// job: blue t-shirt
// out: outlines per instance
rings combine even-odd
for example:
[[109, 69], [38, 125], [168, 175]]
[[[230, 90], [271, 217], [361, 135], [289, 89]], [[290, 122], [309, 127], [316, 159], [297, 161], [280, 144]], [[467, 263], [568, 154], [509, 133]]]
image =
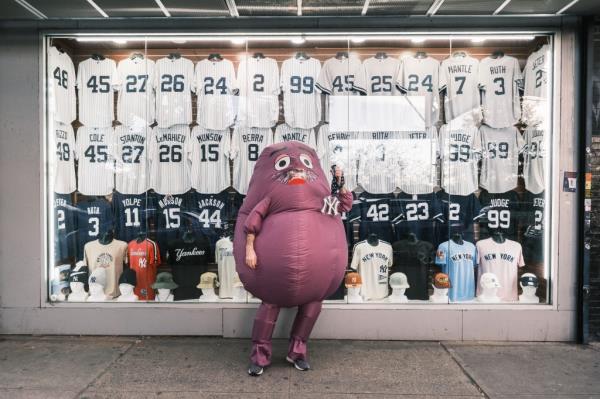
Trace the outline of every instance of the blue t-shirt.
[[477, 266], [477, 257], [475, 244], [465, 241], [460, 245], [453, 241], [447, 241], [439, 245], [436, 255], [436, 265], [441, 266], [443, 273], [448, 274], [450, 280], [451, 286], [448, 293], [449, 300], [453, 302], [458, 301], [465, 301], [472, 300], [475, 295], [475, 269]]

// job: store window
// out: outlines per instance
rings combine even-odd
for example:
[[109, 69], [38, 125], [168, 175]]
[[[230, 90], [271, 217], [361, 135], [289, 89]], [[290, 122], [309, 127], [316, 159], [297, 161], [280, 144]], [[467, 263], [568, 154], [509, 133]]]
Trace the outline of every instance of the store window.
[[550, 303], [550, 210], [553, 44], [551, 35], [327, 35], [305, 35], [260, 36], [47, 36], [46, 41], [46, 180], [48, 227], [48, 299], [53, 302], [134, 302], [241, 303], [261, 301], [246, 292], [234, 269], [232, 238], [237, 212], [243, 202], [256, 159], [266, 146], [281, 141], [298, 140], [314, 148], [327, 176], [335, 165], [344, 169], [345, 186], [354, 193], [353, 209], [343, 215], [349, 259], [346, 277], [328, 303], [426, 304], [513, 304]]

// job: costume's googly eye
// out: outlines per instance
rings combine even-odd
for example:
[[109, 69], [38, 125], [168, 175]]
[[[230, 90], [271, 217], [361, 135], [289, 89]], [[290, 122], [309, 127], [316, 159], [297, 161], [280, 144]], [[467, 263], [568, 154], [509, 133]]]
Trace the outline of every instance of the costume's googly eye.
[[302, 154], [301, 153], [300, 158], [301, 162], [307, 167], [311, 169], [313, 168], [313, 165], [311, 159], [308, 155]]
[[287, 155], [280, 155], [276, 160], [275, 165], [275, 169], [279, 171], [280, 171], [286, 168], [290, 165], [290, 157]]

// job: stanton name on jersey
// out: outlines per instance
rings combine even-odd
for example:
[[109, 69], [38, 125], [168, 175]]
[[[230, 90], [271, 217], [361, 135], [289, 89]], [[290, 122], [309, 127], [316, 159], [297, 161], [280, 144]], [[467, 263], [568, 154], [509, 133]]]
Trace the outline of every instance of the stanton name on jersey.
[[129, 143], [135, 143], [144, 144], [146, 139], [145, 138], [145, 137], [139, 134], [126, 134], [119, 137], [119, 138], [122, 144]]

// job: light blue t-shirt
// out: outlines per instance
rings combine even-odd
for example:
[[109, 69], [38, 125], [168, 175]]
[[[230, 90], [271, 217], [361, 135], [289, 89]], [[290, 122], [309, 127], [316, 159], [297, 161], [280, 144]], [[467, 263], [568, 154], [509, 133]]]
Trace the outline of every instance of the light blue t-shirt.
[[462, 246], [452, 241], [447, 241], [439, 245], [436, 255], [436, 265], [442, 266], [442, 272], [448, 274], [451, 285], [448, 294], [450, 302], [472, 300], [475, 295], [475, 275], [474, 271], [477, 266], [477, 257], [475, 245], [469, 242], [463, 241]]

